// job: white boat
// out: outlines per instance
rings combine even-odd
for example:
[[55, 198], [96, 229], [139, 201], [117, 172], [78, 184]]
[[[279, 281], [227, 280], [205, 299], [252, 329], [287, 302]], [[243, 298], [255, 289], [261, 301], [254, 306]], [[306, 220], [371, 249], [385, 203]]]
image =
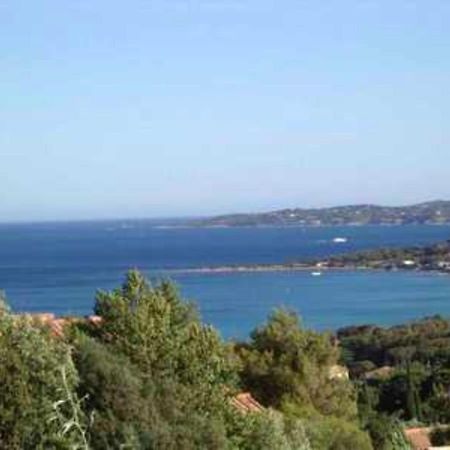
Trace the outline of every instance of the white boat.
[[322, 272], [318, 271], [314, 271], [316, 272], [312, 272], [311, 275], [314, 276], [321, 276], [322, 274]]
[[333, 240], [334, 243], [345, 243], [349, 240], [347, 238], [343, 237], [335, 237]]

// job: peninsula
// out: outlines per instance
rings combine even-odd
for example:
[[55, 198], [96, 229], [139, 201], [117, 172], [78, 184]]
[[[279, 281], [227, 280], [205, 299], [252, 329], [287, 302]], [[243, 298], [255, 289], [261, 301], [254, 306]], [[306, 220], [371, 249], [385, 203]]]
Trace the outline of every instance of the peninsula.
[[302, 260], [283, 263], [217, 266], [188, 269], [182, 271], [207, 273], [234, 272], [292, 271], [345, 270], [408, 270], [441, 272], [450, 274], [450, 240], [427, 246], [418, 246], [403, 248], [383, 248], [335, 255], [320, 259]]
[[260, 213], [247, 213], [223, 215], [193, 220], [188, 223], [193, 226], [214, 227], [233, 227], [244, 226], [248, 227], [259, 226], [327, 226], [352, 225], [356, 226], [369, 225], [397, 225], [420, 224], [430, 224], [435, 225], [450, 224], [450, 201], [437, 200], [408, 206], [383, 206], [367, 204], [342, 206], [325, 208], [307, 209], [299, 208], [278, 210]]

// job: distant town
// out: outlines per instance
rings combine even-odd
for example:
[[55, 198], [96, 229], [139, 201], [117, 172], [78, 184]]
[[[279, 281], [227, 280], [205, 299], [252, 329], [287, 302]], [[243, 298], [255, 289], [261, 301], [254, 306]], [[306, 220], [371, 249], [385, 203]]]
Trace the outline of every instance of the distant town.
[[266, 264], [233, 265], [227, 266], [205, 267], [185, 270], [189, 272], [253, 272], [276, 271], [311, 271], [313, 275], [319, 275], [326, 270], [401, 270], [432, 271], [450, 274], [450, 240], [427, 246], [419, 246], [403, 248], [384, 248], [341, 254], [319, 259], [293, 261], [288, 263]]
[[247, 213], [223, 215], [202, 219], [192, 220], [189, 224], [194, 226], [223, 227], [250, 226], [328, 226], [351, 225], [355, 226], [372, 225], [393, 225], [426, 224], [437, 225], [450, 224], [450, 201], [433, 201], [407, 206], [400, 206], [396, 207], [365, 204], [312, 209], [295, 208], [259, 213]]
[[318, 261], [314, 262], [316, 266], [326, 268], [351, 268], [374, 269], [396, 270], [401, 269], [412, 270], [435, 271], [450, 273], [450, 241], [447, 241], [428, 246], [421, 246], [405, 248], [384, 248], [372, 250], [350, 253], [342, 255], [332, 256], [322, 261]]

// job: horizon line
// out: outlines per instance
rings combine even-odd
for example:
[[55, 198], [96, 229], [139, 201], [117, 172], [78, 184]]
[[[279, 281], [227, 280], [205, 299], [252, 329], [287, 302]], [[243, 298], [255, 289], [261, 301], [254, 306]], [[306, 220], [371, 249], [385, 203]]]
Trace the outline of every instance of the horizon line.
[[112, 216], [93, 218], [80, 218], [30, 219], [32, 220], [22, 219], [4, 220], [0, 219], [0, 225], [22, 225], [72, 223], [110, 222], [125, 221], [131, 221], [135, 222], [144, 221], [173, 221], [194, 220], [237, 215], [255, 215], [281, 211], [300, 209], [303, 210], [324, 210], [334, 208], [371, 206], [375, 207], [390, 208], [404, 208], [418, 206], [433, 203], [450, 203], [450, 200], [436, 199], [404, 204], [388, 205], [380, 203], [351, 203], [312, 207], [293, 207], [267, 208], [257, 211], [218, 213], [186, 215], [176, 215], [146, 216], [139, 217], [127, 216], [122, 217], [118, 216]]

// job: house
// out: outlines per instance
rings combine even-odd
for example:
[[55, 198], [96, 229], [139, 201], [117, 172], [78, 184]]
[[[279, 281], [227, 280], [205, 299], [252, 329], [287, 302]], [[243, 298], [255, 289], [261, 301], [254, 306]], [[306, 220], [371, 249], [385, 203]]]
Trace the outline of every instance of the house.
[[265, 409], [258, 401], [254, 399], [252, 395], [248, 392], [244, 392], [238, 394], [231, 399], [231, 404], [239, 411], [243, 413], [263, 412]]
[[407, 439], [410, 443], [413, 449], [414, 450], [429, 450], [432, 446], [429, 436], [431, 429], [429, 428], [421, 428], [417, 427], [415, 428], [404, 429], [404, 433]]
[[24, 317], [37, 325], [45, 326], [49, 327], [52, 334], [57, 337], [63, 337], [64, 333], [64, 328], [71, 323], [80, 322], [84, 320], [88, 323], [92, 325], [98, 325], [102, 320], [101, 316], [91, 315], [84, 318], [74, 317], [57, 317], [52, 313], [36, 313], [32, 314], [16, 315], [16, 317]]
[[364, 378], [367, 380], [383, 380], [389, 378], [395, 370], [393, 367], [389, 366], [382, 366], [382, 367], [374, 369], [369, 371], [364, 374]]
[[433, 429], [429, 427], [418, 427], [414, 428], [404, 429], [404, 434], [414, 450], [450, 450], [450, 446], [442, 446], [436, 447], [432, 445], [430, 438], [430, 434]]
[[331, 380], [348, 380], [349, 378], [349, 372], [347, 368], [347, 367], [339, 365], [334, 365], [329, 368], [328, 377]]

